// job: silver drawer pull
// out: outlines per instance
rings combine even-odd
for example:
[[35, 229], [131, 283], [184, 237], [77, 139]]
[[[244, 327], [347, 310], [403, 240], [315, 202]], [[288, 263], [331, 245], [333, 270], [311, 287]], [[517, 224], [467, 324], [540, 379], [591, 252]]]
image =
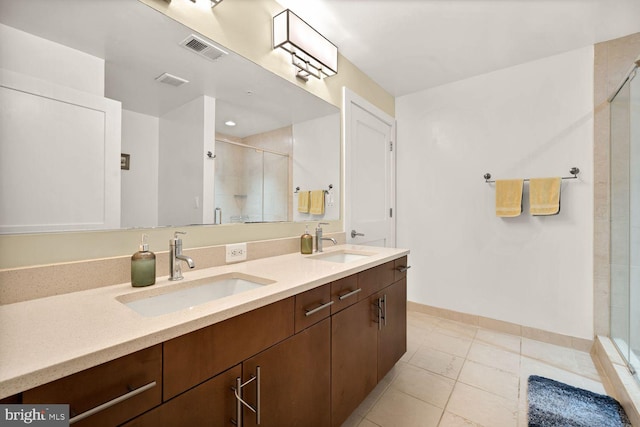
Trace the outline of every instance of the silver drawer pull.
[[154, 381], [150, 383], [133, 390], [130, 392], [111, 400], [107, 402], [82, 413], [74, 417], [69, 420], [69, 424], [72, 424], [88, 417], [111, 407], [121, 402], [131, 398], [148, 390], [156, 386], [156, 382]]
[[360, 292], [363, 289], [359, 288], [341, 295], [339, 295], [339, 300], [343, 300]]
[[309, 316], [318, 312], [330, 306], [334, 303], [334, 301], [330, 301], [328, 302], [323, 304], [318, 307], [314, 308], [315, 309], [309, 310], [305, 309], [305, 316]]
[[401, 267], [397, 267], [396, 270], [400, 272], [406, 272], [409, 268], [410, 270], [411, 266], [399, 266]]

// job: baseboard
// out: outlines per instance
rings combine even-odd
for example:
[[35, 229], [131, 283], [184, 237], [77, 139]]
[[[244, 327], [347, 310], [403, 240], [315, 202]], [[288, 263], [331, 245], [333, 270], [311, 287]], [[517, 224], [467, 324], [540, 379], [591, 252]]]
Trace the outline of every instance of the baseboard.
[[414, 311], [464, 323], [509, 334], [515, 335], [544, 342], [588, 352], [590, 351], [593, 345], [593, 340], [584, 339], [565, 335], [513, 323], [476, 315], [469, 314], [408, 301], [407, 307], [409, 311]]

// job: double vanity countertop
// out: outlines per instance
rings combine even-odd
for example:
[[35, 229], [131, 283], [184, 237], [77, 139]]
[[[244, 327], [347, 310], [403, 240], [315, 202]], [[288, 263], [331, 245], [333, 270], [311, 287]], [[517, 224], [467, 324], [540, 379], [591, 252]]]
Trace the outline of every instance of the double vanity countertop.
[[[408, 254], [409, 250], [352, 245], [341, 245], [325, 249], [326, 254], [362, 254], [367, 256], [335, 262], [314, 255], [288, 254], [193, 271], [183, 269], [184, 279], [177, 282], [169, 281], [167, 276], [158, 278], [154, 286], [134, 289], [129, 283], [120, 284], [0, 306], [0, 399], [103, 363], [227, 319], [384, 263]], [[146, 317], [124, 304], [138, 298], [188, 287], [194, 281], [201, 283], [219, 277], [260, 278], [268, 284], [165, 314]]]

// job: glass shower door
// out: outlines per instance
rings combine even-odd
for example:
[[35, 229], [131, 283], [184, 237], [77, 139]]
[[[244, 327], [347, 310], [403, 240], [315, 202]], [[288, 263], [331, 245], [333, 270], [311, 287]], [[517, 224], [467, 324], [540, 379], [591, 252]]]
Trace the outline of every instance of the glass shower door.
[[640, 367], [640, 282], [640, 79], [635, 78], [633, 72], [629, 79], [611, 101], [611, 174], [610, 181], [611, 213], [610, 211], [611, 231], [610, 263], [611, 269], [611, 337], [628, 363], [632, 373]]

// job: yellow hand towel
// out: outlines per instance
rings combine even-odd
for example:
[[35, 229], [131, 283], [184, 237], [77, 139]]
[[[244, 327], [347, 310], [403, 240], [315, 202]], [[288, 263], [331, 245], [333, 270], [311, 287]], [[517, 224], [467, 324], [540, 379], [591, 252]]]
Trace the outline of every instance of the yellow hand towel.
[[530, 179], [529, 193], [530, 205], [530, 211], [531, 215], [539, 216], [544, 215], [557, 215], [560, 211], [560, 201], [561, 179], [560, 177], [554, 177], [550, 178], [534, 178]]
[[298, 211], [301, 213], [309, 213], [310, 205], [309, 200], [310, 202], [310, 192], [308, 191], [299, 191], [298, 194]]
[[518, 217], [522, 212], [523, 179], [513, 179], [511, 180], [496, 180], [496, 215], [499, 217]]
[[324, 214], [324, 208], [325, 204], [324, 199], [324, 194], [325, 196], [324, 190], [315, 190], [310, 192], [310, 209], [309, 211], [311, 214], [318, 215]]

